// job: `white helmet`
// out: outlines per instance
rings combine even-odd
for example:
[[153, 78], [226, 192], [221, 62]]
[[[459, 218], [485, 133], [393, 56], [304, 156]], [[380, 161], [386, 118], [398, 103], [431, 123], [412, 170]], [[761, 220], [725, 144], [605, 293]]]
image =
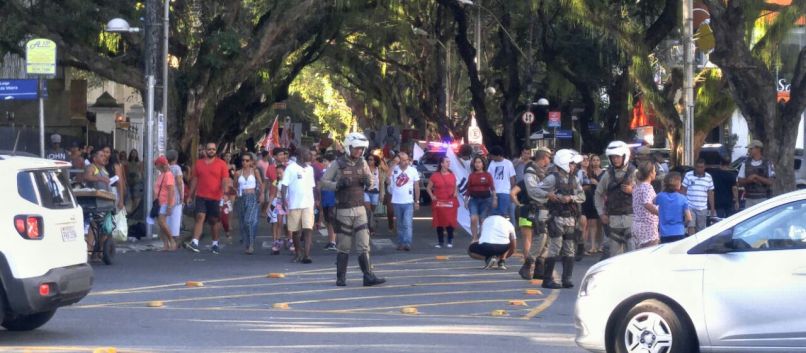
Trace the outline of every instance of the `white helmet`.
[[607, 147], [605, 153], [608, 159], [612, 156], [623, 156], [623, 165], [621, 166], [626, 166], [628, 164], [630, 156], [630, 148], [625, 142], [621, 141], [612, 141]]
[[369, 145], [368, 139], [361, 133], [355, 132], [347, 135], [344, 142], [344, 146], [346, 147], [348, 152], [352, 150], [352, 148], [362, 148], [367, 149]]
[[571, 171], [570, 164], [573, 163], [580, 163], [583, 159], [581, 155], [577, 152], [571, 149], [561, 149], [556, 152], [553, 159], [554, 165], [568, 173]]

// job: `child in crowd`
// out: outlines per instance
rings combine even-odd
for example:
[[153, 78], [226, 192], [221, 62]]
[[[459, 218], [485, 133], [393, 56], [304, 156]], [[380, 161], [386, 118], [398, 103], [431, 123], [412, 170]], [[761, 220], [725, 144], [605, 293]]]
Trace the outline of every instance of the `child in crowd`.
[[632, 202], [634, 217], [632, 228], [632, 232], [638, 248], [650, 247], [659, 244], [658, 225], [658, 210], [654, 203], [656, 196], [654, 189], [651, 184], [656, 175], [655, 164], [648, 161], [643, 161], [639, 166], [637, 173], [638, 184], [634, 189], [632, 194], [633, 198]]
[[659, 208], [660, 240], [661, 243], [668, 243], [683, 239], [686, 235], [686, 225], [691, 219], [691, 215], [686, 197], [679, 193], [682, 182], [681, 174], [676, 172], [671, 172], [666, 177], [664, 181], [664, 190], [658, 194], [654, 203]]
[[[273, 236], [272, 255], [278, 255], [283, 244], [282, 238], [286, 215], [287, 213], [285, 208], [277, 194], [278, 189], [276, 184], [282, 179], [284, 170], [284, 165], [277, 165], [276, 168], [277, 178], [273, 182], [272, 192], [270, 196], [272, 200], [269, 208], [267, 212], [267, 219], [272, 226], [273, 232]], [[289, 250], [294, 253], [294, 248]]]

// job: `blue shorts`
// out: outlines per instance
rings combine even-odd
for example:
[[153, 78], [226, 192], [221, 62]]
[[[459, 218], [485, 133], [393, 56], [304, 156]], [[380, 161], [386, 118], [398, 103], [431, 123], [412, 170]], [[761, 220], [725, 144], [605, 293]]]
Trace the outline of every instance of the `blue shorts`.
[[506, 217], [511, 217], [512, 203], [511, 199], [509, 194], [505, 193], [497, 193], [497, 208], [491, 212], [493, 214], [497, 214]]
[[478, 216], [482, 218], [486, 217], [489, 213], [491, 209], [492, 201], [491, 197], [481, 198], [477, 198], [471, 197], [468, 202], [469, 212], [471, 216]]
[[364, 202], [369, 204], [375, 206], [379, 205], [379, 193], [375, 193], [365, 192], [364, 195]]

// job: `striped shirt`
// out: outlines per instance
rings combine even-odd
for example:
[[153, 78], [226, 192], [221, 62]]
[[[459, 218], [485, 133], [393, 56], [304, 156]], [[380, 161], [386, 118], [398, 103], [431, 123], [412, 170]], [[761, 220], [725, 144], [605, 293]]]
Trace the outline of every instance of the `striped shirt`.
[[688, 202], [689, 208], [695, 210], [704, 210], [708, 209], [708, 192], [713, 191], [714, 189], [714, 185], [712, 177], [708, 172], [704, 173], [704, 176], [696, 176], [692, 170], [686, 173], [682, 183], [682, 186], [686, 188], [686, 195]]

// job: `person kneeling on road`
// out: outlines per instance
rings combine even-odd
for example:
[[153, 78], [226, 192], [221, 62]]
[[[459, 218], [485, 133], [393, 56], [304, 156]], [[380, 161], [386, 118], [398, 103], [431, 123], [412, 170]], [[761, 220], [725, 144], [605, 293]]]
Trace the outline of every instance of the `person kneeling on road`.
[[[549, 251], [545, 266], [542, 287], [547, 288], [570, 288], [574, 286], [571, 280], [575, 259], [576, 242], [578, 238], [580, 230], [577, 223], [580, 213], [580, 206], [585, 200], [585, 194], [580, 184], [575, 178], [575, 169], [582, 160], [582, 156], [573, 150], [564, 149], [557, 152], [554, 158], [554, 163], [558, 168], [546, 177], [541, 183], [537, 193], [539, 197], [546, 197], [550, 217], [548, 221]], [[553, 278], [554, 266], [561, 255], [563, 265], [562, 284], [556, 283]]]
[[486, 218], [482, 225], [481, 234], [478, 239], [474, 238], [469, 246], [468, 253], [472, 258], [485, 260], [485, 264], [484, 269], [491, 269], [496, 268], [502, 270], [506, 270], [505, 260], [512, 255], [517, 247], [515, 229], [511, 222], [503, 216], [499, 214], [495, 214]]

